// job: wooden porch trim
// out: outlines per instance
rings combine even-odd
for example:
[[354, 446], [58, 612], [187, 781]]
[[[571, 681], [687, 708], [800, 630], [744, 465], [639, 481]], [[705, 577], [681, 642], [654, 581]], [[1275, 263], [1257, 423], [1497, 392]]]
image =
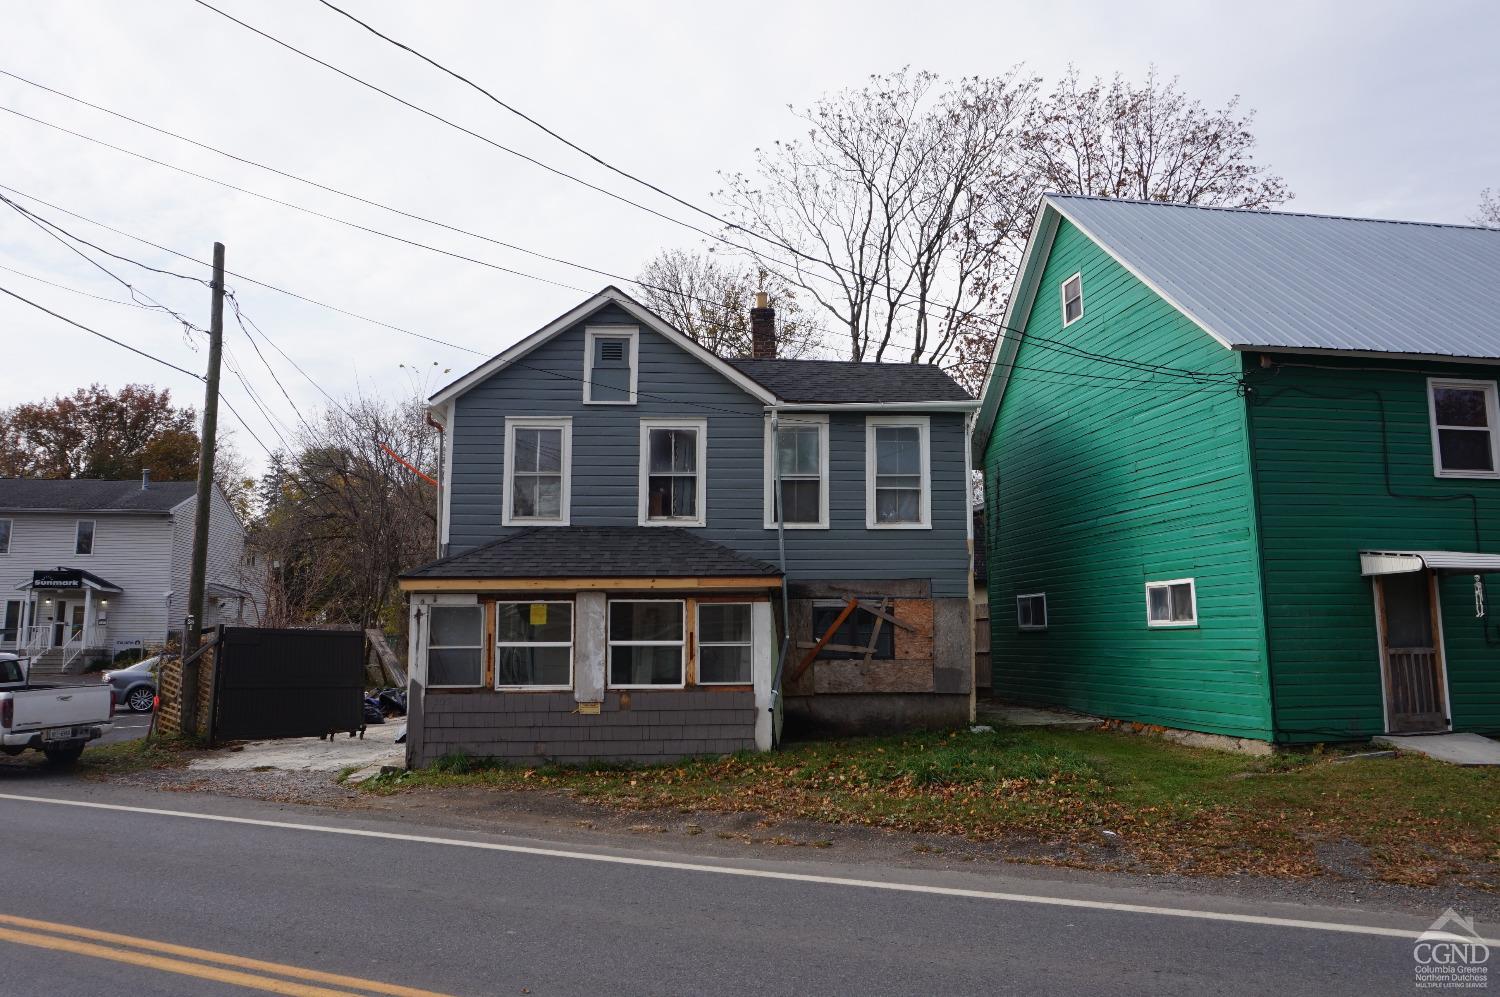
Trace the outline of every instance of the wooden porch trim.
[[398, 583], [401, 591], [414, 593], [464, 592], [469, 593], [504, 592], [642, 591], [686, 591], [781, 588], [783, 582], [780, 576], [746, 576], [742, 577], [674, 578], [484, 578], [462, 579], [403, 579]]

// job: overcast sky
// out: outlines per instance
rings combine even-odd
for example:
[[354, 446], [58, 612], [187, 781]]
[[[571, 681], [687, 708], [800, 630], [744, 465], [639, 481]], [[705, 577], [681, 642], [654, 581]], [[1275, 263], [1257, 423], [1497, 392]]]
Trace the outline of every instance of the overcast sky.
[[[718, 170], [748, 169], [755, 146], [797, 134], [793, 106], [906, 64], [951, 76], [1000, 73], [1018, 62], [1052, 80], [1072, 61], [1086, 74], [1142, 76], [1151, 63], [1212, 107], [1237, 94], [1255, 112], [1260, 158], [1289, 181], [1296, 210], [1448, 222], [1467, 222], [1484, 187], [1500, 187], [1500, 5], [1489, 3], [1121, 3], [1090, 2], [925, 4], [864, 0], [857, 3], [483, 3], [341, 0], [340, 5], [461, 72], [583, 145], [695, 203], [711, 204]], [[245, 31], [190, 0], [5, 0], [0, 68], [268, 165], [536, 250], [630, 276], [663, 247], [695, 247], [699, 236], [576, 185], [430, 120]], [[0, 183], [205, 261], [222, 240], [231, 271], [490, 356], [606, 284], [605, 279], [393, 216], [230, 161], [0, 76], [0, 105], [211, 176], [568, 286], [527, 279], [392, 242], [245, 196], [0, 112]], [[213, 0], [215, 5], [336, 65], [527, 154], [637, 199], [651, 197], [311, 0]], [[481, 359], [230, 279], [247, 314], [327, 392], [406, 394], [439, 386]], [[205, 354], [168, 315], [91, 299], [32, 280], [31, 276], [122, 301], [125, 290], [0, 205], [0, 286], [189, 369], [203, 369]], [[201, 385], [0, 296], [0, 406], [46, 397], [93, 382], [166, 385], [181, 402], [201, 405]], [[32, 202], [22, 202], [109, 250], [188, 275], [207, 276], [204, 269]], [[207, 325], [207, 289], [112, 262], [109, 267], [202, 327]], [[296, 418], [234, 323], [226, 339], [237, 366], [284, 424]], [[272, 350], [266, 357], [305, 414], [320, 407], [320, 391]], [[224, 392], [267, 446], [279, 441], [228, 372]], [[240, 429], [235, 444], [257, 466], [262, 450]], [[684, 218], [688, 213], [657, 198], [649, 203]]]

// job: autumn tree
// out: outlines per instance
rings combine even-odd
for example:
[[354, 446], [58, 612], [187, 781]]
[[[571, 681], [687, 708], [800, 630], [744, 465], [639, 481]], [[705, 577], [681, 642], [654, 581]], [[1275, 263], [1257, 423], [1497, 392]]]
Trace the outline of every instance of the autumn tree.
[[673, 249], [664, 251], [648, 263], [638, 278], [644, 302], [664, 319], [715, 354], [724, 357], [748, 357], [752, 353], [749, 314], [756, 291], [768, 292], [770, 305], [775, 309], [778, 356], [803, 357], [816, 352], [822, 331], [816, 317], [807, 313], [788, 284], [753, 262], [714, 253]]
[[1500, 189], [1486, 188], [1481, 194], [1479, 207], [1472, 219], [1474, 223], [1485, 227], [1500, 228]]
[[425, 409], [420, 399], [397, 402], [361, 397], [345, 401], [302, 429], [291, 453], [274, 454], [260, 485], [261, 516], [253, 528], [252, 544], [268, 568], [269, 625], [324, 623], [382, 627], [389, 632], [405, 632], [405, 616], [396, 580], [402, 571], [432, 558], [435, 547], [435, 497], [433, 486], [405, 464], [434, 478], [440, 437], [425, 421]]
[[[169, 389], [129, 383], [115, 393], [99, 383], [42, 402], [24, 403], [0, 412], [0, 477], [133, 479], [149, 468], [156, 481], [194, 480], [197, 474], [199, 441], [197, 415], [192, 407], [175, 407]], [[215, 477], [243, 515], [248, 512], [249, 485], [244, 463], [225, 432], [219, 440]]]

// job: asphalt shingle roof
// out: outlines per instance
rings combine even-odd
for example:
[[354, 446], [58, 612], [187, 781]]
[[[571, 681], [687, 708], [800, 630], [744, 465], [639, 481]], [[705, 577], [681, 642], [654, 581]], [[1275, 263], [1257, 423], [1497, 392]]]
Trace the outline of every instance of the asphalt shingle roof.
[[140, 479], [116, 480], [90, 479], [38, 479], [0, 478], [0, 511], [126, 512], [135, 513], [165, 513], [196, 494], [196, 482], [151, 482], [144, 490]]
[[935, 365], [920, 363], [874, 363], [846, 361], [795, 359], [731, 359], [727, 362], [786, 402], [823, 404], [882, 402], [971, 401], [971, 397], [953, 378]]
[[1238, 347], [1322, 349], [1486, 358], [1500, 357], [1500, 230], [1473, 227], [1051, 195], [1047, 200], [1203, 324]]
[[568, 526], [533, 528], [411, 570], [402, 577], [434, 579], [443, 578], [703, 577], [780, 576], [780, 569], [769, 563], [748, 557], [682, 529], [670, 527], [600, 527]]

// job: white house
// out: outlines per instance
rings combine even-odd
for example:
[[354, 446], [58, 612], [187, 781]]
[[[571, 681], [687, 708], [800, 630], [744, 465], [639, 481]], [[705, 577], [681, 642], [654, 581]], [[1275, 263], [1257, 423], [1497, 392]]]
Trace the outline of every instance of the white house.
[[[161, 643], [169, 631], [181, 630], [186, 613], [196, 488], [195, 482], [152, 482], [147, 472], [138, 480], [52, 479], [0, 479], [0, 649], [34, 655], [38, 674], [81, 671], [88, 661]], [[254, 567], [246, 563], [244, 525], [221, 491], [215, 487], [210, 516], [205, 624], [258, 625], [263, 607]]]

